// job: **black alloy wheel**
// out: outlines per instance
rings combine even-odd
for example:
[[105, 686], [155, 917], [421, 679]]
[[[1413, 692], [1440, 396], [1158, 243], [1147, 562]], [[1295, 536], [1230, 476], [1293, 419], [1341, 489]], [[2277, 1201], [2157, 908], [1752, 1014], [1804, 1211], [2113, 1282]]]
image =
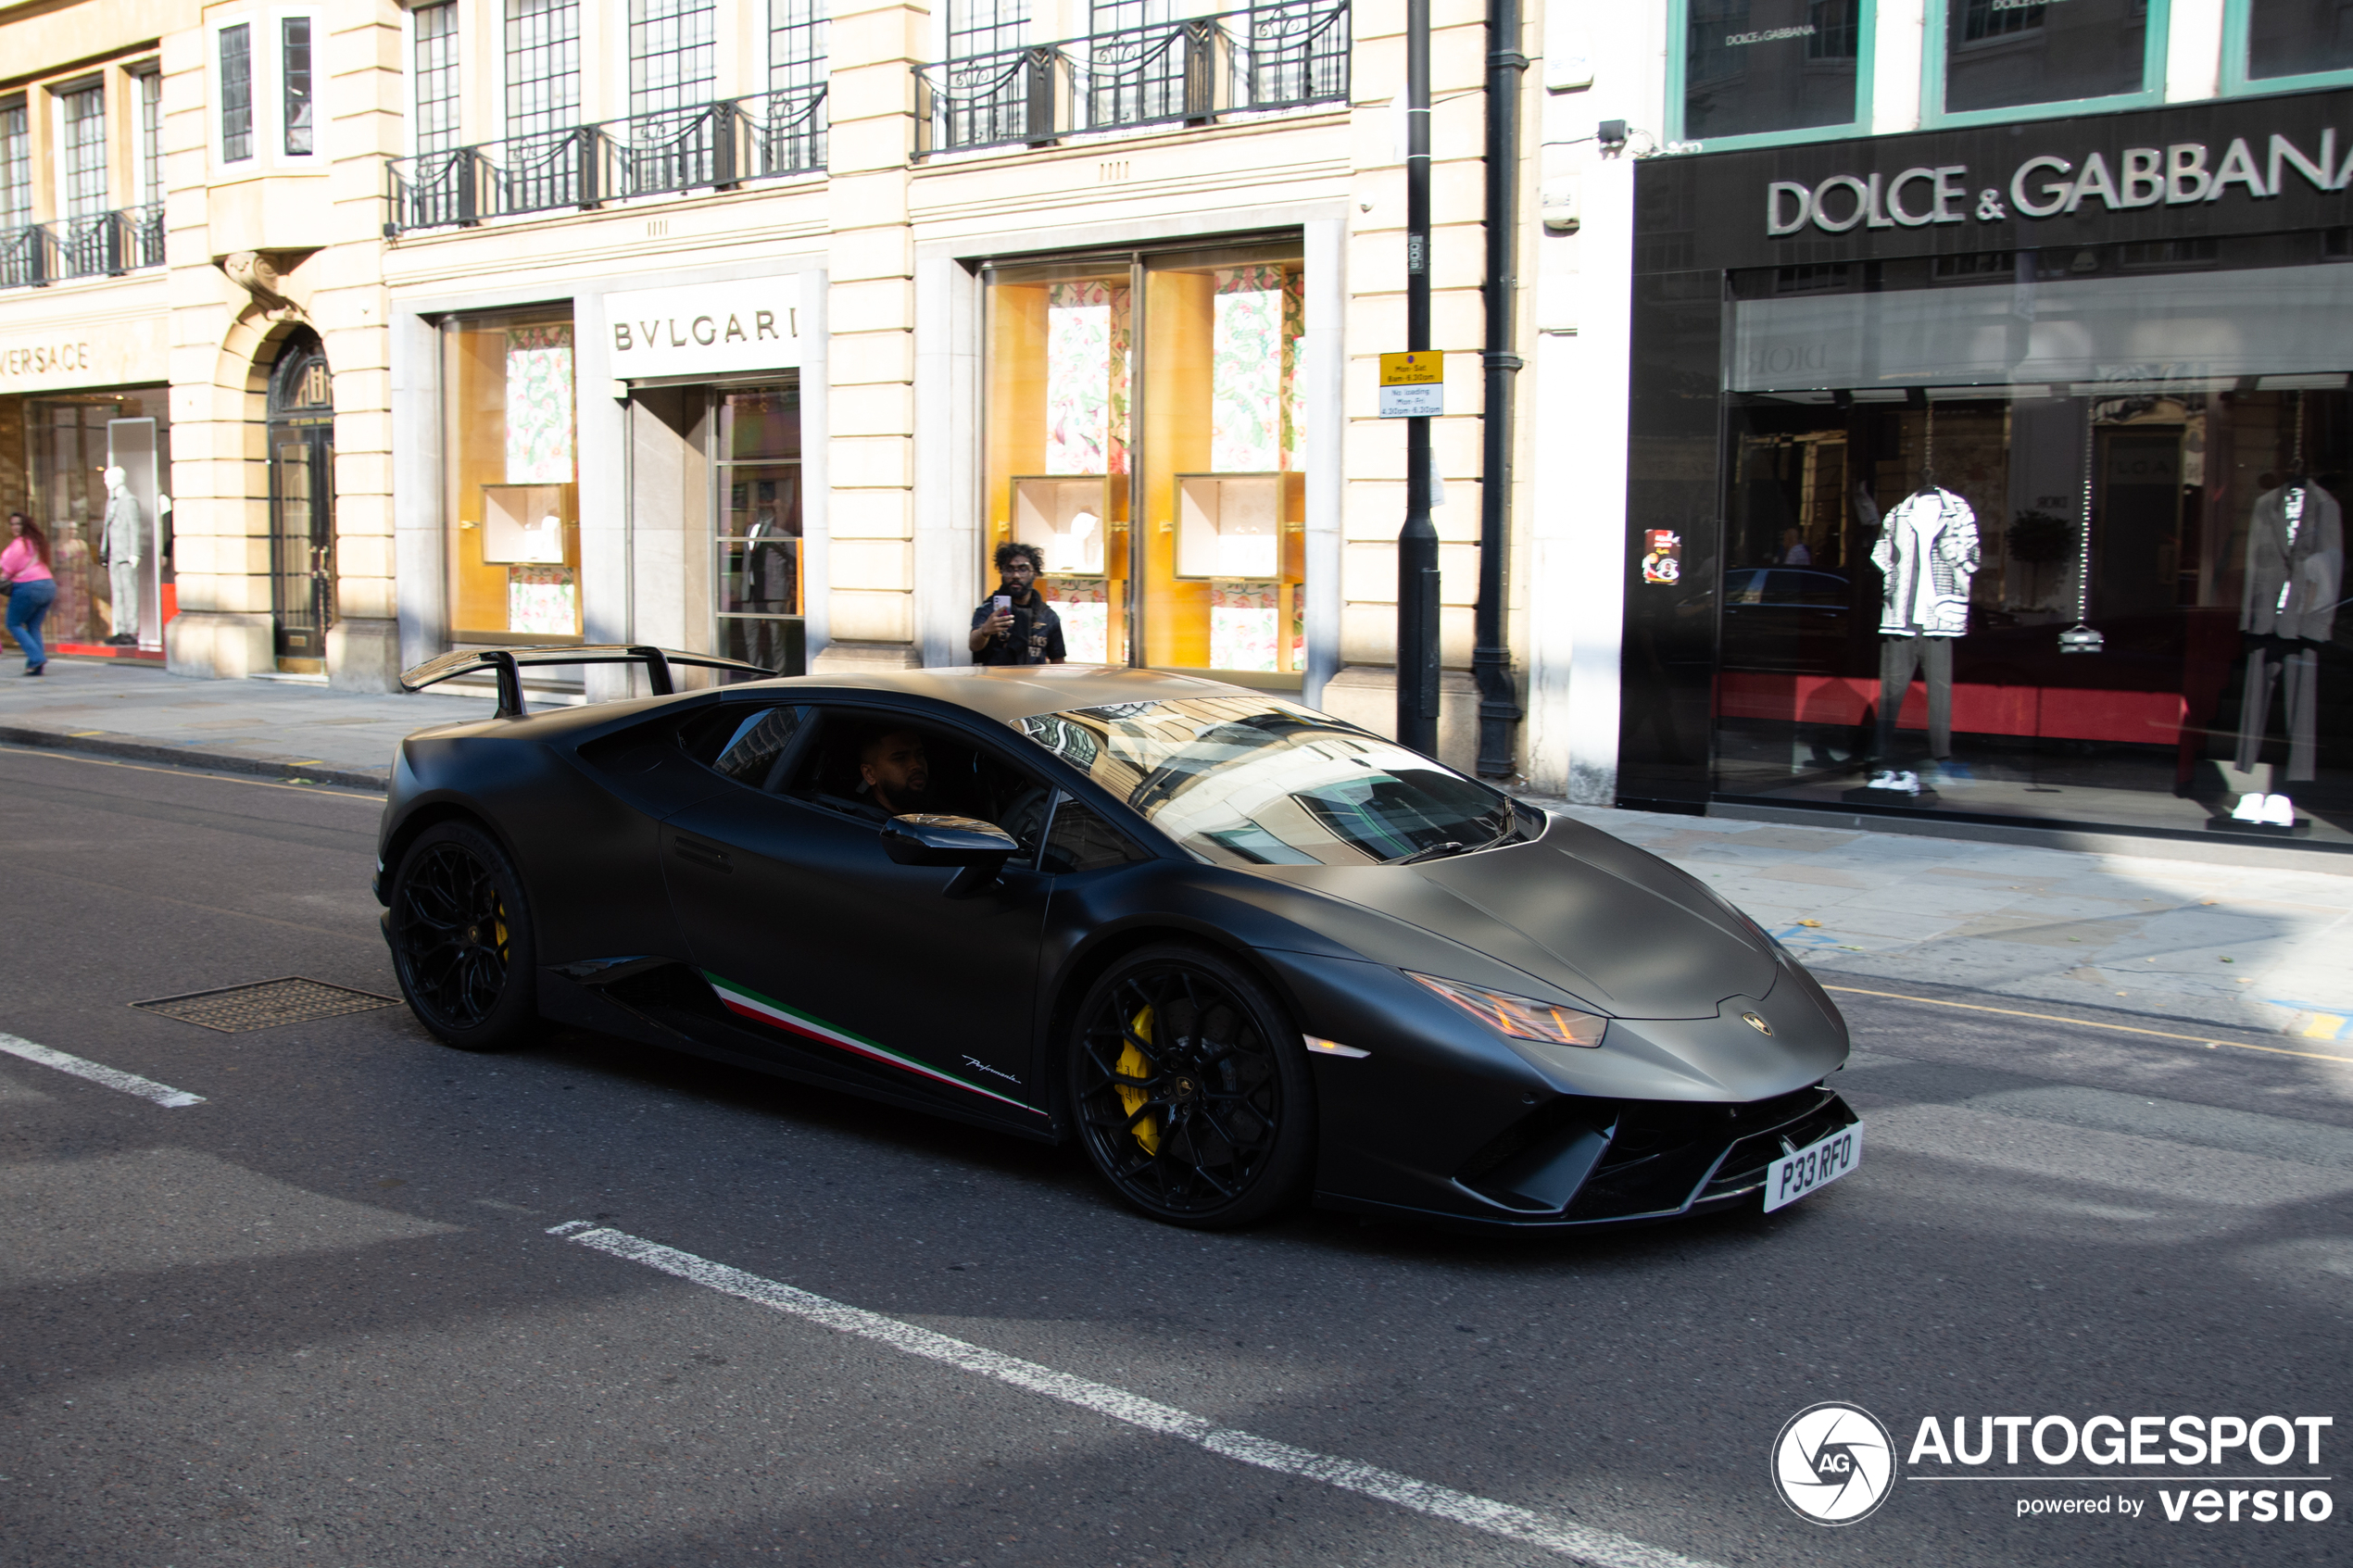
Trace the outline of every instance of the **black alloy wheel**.
[[1143, 949], [1119, 961], [1094, 984], [1082, 1007], [1067, 1060], [1070, 1093], [1082, 1139], [1096, 1168], [1128, 1203], [1152, 1218], [1193, 1228], [1224, 1228], [1256, 1221], [1297, 1199], [1308, 1176], [1314, 1146], [1315, 1105], [1301, 1035], [1265, 989], [1235, 965], [1202, 947], [1165, 946]]
[[505, 853], [486, 833], [471, 824], [452, 822], [428, 828], [404, 853], [392, 884], [388, 926], [397, 980], [413, 1012], [431, 1033], [450, 1046], [468, 1050], [492, 1050], [518, 1044], [536, 1022], [535, 957], [532, 924], [519, 878]]

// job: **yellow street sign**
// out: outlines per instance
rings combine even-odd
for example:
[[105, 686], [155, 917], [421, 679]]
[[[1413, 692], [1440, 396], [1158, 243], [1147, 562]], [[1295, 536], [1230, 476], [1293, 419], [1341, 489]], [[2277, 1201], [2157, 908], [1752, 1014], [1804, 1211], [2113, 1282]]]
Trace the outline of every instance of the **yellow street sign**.
[[1443, 351], [1424, 350], [1405, 353], [1385, 353], [1380, 356], [1380, 385], [1384, 387], [1430, 384], [1443, 383]]

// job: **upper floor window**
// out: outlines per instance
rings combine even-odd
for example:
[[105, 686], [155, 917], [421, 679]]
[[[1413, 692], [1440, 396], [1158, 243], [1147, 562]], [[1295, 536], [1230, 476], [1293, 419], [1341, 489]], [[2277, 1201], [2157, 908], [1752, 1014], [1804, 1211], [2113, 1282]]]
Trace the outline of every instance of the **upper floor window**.
[[31, 224], [31, 166], [28, 114], [22, 99], [0, 108], [0, 230], [15, 230]]
[[63, 167], [66, 216], [76, 218], [94, 216], [108, 208], [107, 152], [104, 91], [102, 85], [94, 84], [61, 93], [63, 111]]
[[2226, 16], [2225, 85], [2236, 89], [2279, 90], [2353, 80], [2353, 0], [2232, 0]]
[[630, 0], [630, 113], [635, 116], [697, 107], [710, 101], [715, 85], [715, 0]]
[[223, 161], [241, 161], [253, 157], [254, 107], [250, 24], [240, 23], [222, 28], [218, 34], [220, 97], [220, 141]]
[[810, 89], [825, 84], [829, 74], [827, 0], [769, 0], [769, 87], [772, 92], [787, 92]]
[[2162, 91], [2163, 28], [2152, 24], [2150, 0], [1939, 0], [1943, 13], [1941, 63], [1932, 65], [1931, 119], [2100, 103], [2112, 107]]
[[308, 17], [287, 17], [281, 20], [281, 61], [282, 117], [285, 154], [292, 157], [311, 155], [315, 150], [312, 83], [311, 21]]
[[413, 12], [413, 67], [415, 150], [422, 154], [446, 151], [459, 144], [459, 84], [456, 0], [443, 0], [437, 4], [417, 7]]
[[1029, 17], [1028, 0], [950, 0], [947, 8], [948, 58], [965, 58], [1020, 47], [1027, 42]]
[[148, 69], [136, 72], [132, 79], [138, 107], [137, 182], [139, 205], [148, 206], [162, 202], [164, 195], [161, 136], [161, 79], [159, 69]]
[[1863, 131], [1868, 127], [1871, 9], [1861, 0], [1680, 0], [1672, 139], [1737, 145]]
[[578, 122], [580, 96], [580, 31], [578, 0], [506, 0], [505, 32], [506, 130], [509, 136], [525, 136], [569, 129]]

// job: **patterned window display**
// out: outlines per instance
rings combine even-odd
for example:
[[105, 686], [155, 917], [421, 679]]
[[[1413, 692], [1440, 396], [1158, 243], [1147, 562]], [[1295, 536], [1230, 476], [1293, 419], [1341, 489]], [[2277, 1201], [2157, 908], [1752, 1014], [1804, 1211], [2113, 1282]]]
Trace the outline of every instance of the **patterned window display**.
[[443, 325], [446, 495], [454, 641], [566, 641], [580, 635], [574, 337], [569, 313], [452, 319]]
[[1048, 561], [1041, 590], [1061, 619], [1071, 661], [1210, 669], [1291, 681], [1303, 670], [1304, 495], [1303, 270], [1294, 253], [1236, 250], [993, 270], [988, 273], [988, 546], [1012, 538], [1040, 546]]

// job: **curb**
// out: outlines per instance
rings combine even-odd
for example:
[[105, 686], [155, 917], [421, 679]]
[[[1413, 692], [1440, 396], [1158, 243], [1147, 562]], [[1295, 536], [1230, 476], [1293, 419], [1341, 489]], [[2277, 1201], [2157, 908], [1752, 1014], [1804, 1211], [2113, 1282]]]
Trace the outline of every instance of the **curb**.
[[332, 784], [382, 793], [387, 789], [389, 770], [364, 770], [333, 767], [293, 757], [216, 752], [105, 732], [75, 734], [0, 723], [0, 742], [40, 748], [81, 752], [129, 760], [159, 763], [178, 767]]

